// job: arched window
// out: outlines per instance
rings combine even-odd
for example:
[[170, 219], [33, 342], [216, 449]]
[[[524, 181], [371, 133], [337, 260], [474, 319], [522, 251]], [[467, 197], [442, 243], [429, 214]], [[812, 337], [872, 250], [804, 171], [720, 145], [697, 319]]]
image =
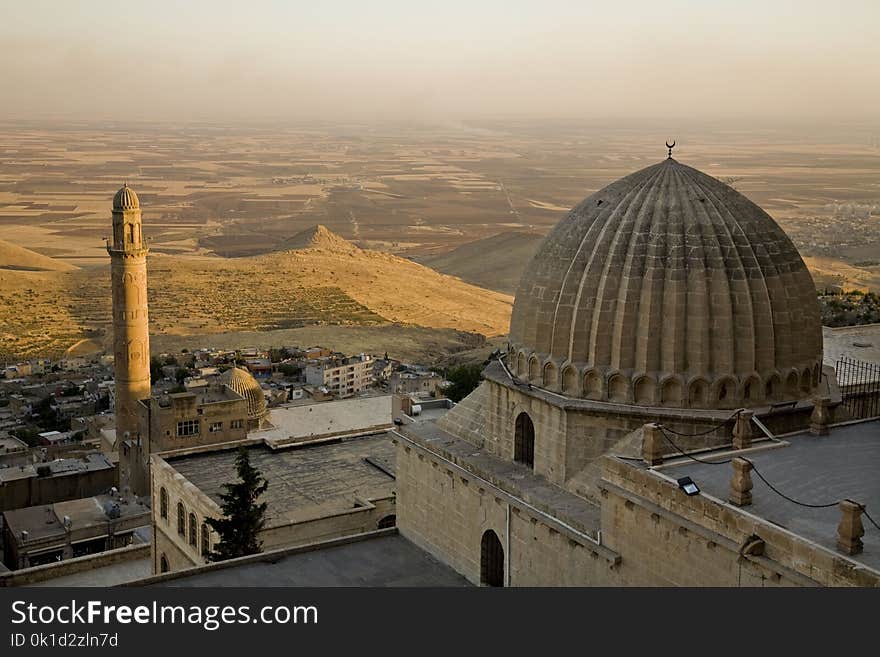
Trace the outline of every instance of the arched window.
[[210, 541], [209, 528], [207, 523], [202, 523], [201, 528], [201, 542], [200, 551], [203, 556], [207, 557], [210, 552]]
[[186, 535], [186, 515], [183, 503], [178, 501], [177, 508], [177, 530], [179, 535], [184, 536]]
[[514, 450], [514, 460], [530, 467], [534, 467], [534, 454], [535, 432], [533, 423], [527, 413], [523, 412], [517, 416], [515, 423]]
[[194, 513], [189, 513], [189, 544], [194, 547], [197, 545], [197, 522], [196, 517]]
[[377, 528], [382, 529], [391, 528], [396, 526], [396, 515], [392, 514], [384, 517], [378, 522]]
[[160, 556], [160, 572], [165, 573], [169, 572], [169, 566], [168, 561], [164, 553]]
[[480, 581], [482, 586], [500, 587], [504, 587], [504, 551], [501, 543], [496, 533], [492, 530], [488, 530], [482, 535], [481, 546], [481, 560], [480, 558], [481, 570]]
[[164, 487], [160, 487], [160, 517], [167, 521], [168, 519], [168, 498], [167, 491]]

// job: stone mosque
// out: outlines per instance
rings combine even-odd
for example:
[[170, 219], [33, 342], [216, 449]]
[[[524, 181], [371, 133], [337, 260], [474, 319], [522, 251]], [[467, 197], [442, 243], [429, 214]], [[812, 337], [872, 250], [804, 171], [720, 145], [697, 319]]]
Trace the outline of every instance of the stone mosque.
[[[813, 280], [793, 243], [766, 212], [731, 187], [672, 158], [612, 182], [574, 207], [548, 235], [522, 276], [515, 299], [507, 349], [490, 361], [476, 390], [438, 420], [405, 422], [397, 431], [397, 525], [400, 533], [475, 583], [494, 586], [625, 585], [851, 585], [865, 574], [838, 552], [852, 554], [862, 528], [849, 503], [834, 548], [839, 509], [796, 509], [798, 526], [811, 528], [795, 540], [780, 524], [739, 510], [752, 502], [750, 470], [759, 459], [785, 459], [794, 454], [778, 436], [805, 432], [828, 434], [829, 409], [841, 400], [832, 368], [824, 367], [820, 314]], [[683, 451], [725, 455], [714, 469], [705, 465], [702, 484], [717, 483], [716, 497], [686, 492], [677, 482], [694, 461], [682, 458]], [[808, 487], [803, 496], [816, 497], [806, 459], [792, 485]], [[779, 498], [765, 488], [755, 494], [755, 508], [766, 509]], [[809, 438], [791, 439], [791, 445], [812, 446]], [[739, 474], [731, 479], [731, 460]]]
[[[841, 398], [833, 368], [824, 366], [820, 315], [813, 280], [793, 243], [767, 213], [727, 184], [669, 158], [609, 184], [574, 207], [550, 233], [523, 274], [515, 299], [507, 348], [494, 354], [477, 389], [443, 415], [418, 418], [402, 414], [391, 432], [396, 446], [396, 532], [475, 584], [492, 586], [743, 585], [877, 585], [880, 580], [876, 541], [868, 561], [853, 561], [862, 549], [864, 496], [876, 495], [875, 477], [863, 487], [841, 491], [840, 508], [807, 509], [772, 506], [773, 494], [750, 481], [752, 468], [799, 475], [786, 484], [809, 500], [833, 489], [837, 470], [849, 468], [846, 448], [812, 454], [844, 440], [859, 441], [863, 430], [831, 423]], [[145, 247], [137, 196], [126, 184], [113, 199], [112, 265], [118, 436], [139, 436], [128, 468], [148, 472], [150, 452], [173, 444], [172, 431], [137, 423], [138, 403], [142, 419], [193, 411], [194, 394], [184, 393], [167, 403], [150, 396]], [[224, 373], [223, 412], [255, 430], [267, 421], [265, 400], [249, 373], [234, 369]]]

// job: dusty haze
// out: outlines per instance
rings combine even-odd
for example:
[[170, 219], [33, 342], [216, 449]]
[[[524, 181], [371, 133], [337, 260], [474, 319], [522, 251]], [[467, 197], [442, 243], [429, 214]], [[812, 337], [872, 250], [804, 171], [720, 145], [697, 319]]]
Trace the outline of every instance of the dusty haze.
[[457, 2], [434, 3], [388, 2], [173, 2], [129, 3], [90, 1], [71, 3], [3, 0], [0, 28], [0, 83], [4, 92], [0, 118], [154, 120], [451, 119], [487, 115], [624, 119], [790, 119], [843, 121], [875, 118], [880, 107], [880, 4], [876, 0], [719, 2]]

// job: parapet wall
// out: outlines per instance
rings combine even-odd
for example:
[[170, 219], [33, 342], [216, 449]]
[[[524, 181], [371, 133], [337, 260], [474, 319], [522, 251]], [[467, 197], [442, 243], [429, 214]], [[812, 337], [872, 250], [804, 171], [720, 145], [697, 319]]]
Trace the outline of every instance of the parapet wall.
[[148, 558], [152, 547], [149, 543], [145, 543], [102, 552], [97, 554], [64, 560], [59, 562], [12, 571], [0, 574], [0, 587], [10, 587], [25, 586], [120, 563]]
[[[647, 586], [880, 586], [880, 575], [858, 563], [734, 506], [706, 495], [686, 496], [675, 483], [614, 457], [604, 459], [601, 483], [603, 543], [621, 553], [620, 584]], [[754, 535], [764, 541], [759, 550], [749, 554], [746, 546]]]

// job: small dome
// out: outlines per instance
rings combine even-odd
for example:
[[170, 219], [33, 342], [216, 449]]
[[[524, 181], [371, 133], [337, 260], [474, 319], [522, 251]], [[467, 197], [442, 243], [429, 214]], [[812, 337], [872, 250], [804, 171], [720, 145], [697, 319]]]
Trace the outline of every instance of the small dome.
[[549, 234], [526, 269], [517, 290], [510, 327], [511, 364], [519, 377], [572, 396], [646, 406], [733, 408], [808, 397], [818, 385], [822, 358], [822, 333], [816, 292], [811, 276], [793, 243], [767, 213], [727, 184], [670, 158], [620, 179], [579, 203]]
[[113, 199], [113, 210], [125, 211], [126, 210], [139, 209], [139, 200], [137, 194], [126, 183], [118, 190]]
[[236, 366], [220, 374], [219, 381], [224, 384], [243, 397], [247, 403], [248, 425], [252, 428], [257, 428], [267, 415], [267, 408], [264, 394], [259, 384], [249, 372]]

